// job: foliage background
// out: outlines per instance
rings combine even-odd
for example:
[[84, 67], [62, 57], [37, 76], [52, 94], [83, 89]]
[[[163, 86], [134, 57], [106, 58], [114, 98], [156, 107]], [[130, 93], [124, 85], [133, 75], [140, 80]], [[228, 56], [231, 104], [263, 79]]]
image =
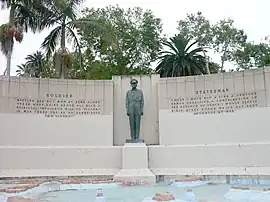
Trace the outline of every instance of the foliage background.
[[[109, 79], [112, 74], [148, 74], [152, 71], [150, 67], [155, 68], [158, 61], [155, 59], [159, 56], [160, 44], [160, 40], [165, 39], [162, 30], [162, 23], [159, 18], [152, 13], [152, 18], [149, 22], [151, 11], [149, 12], [148, 21], [145, 25], [148, 25], [148, 31], [153, 23], [155, 25], [154, 32], [139, 32], [138, 22], [146, 11], [139, 8], [122, 9], [120, 6], [111, 6], [103, 9], [96, 9], [90, 8], [82, 13], [90, 17], [107, 19], [115, 30], [121, 42], [127, 41], [119, 46], [117, 50], [111, 45], [101, 40], [96, 40], [103, 35], [99, 30], [95, 30], [89, 27], [81, 30], [81, 44], [84, 49], [83, 53], [84, 63], [84, 71], [82, 72], [78, 64], [77, 57], [74, 57], [73, 66], [69, 71], [69, 78], [102, 79]], [[185, 18], [178, 19], [178, 22], [175, 26], [176, 34], [180, 33], [195, 40], [201, 41], [201, 45], [205, 45], [209, 48], [208, 55], [213, 52], [220, 57], [219, 63], [213, 63], [213, 59], [209, 58], [210, 68], [214, 67], [213, 74], [216, 69], [223, 72], [228, 62], [235, 64], [235, 70], [239, 70], [249, 68], [254, 66], [261, 67], [269, 64], [269, 40], [262, 40], [261, 43], [255, 43], [251, 41], [243, 29], [237, 27], [231, 18], [226, 18], [217, 22], [211, 22], [201, 12], [187, 14]], [[44, 72], [49, 72], [48, 75], [41, 74], [50, 77], [53, 71], [47, 71], [45, 66]], [[41, 44], [33, 44], [38, 51]], [[127, 30], [132, 30], [133, 36], [129, 35]], [[48, 64], [52, 65], [52, 61], [47, 61]], [[173, 36], [166, 36], [167, 39]], [[97, 61], [98, 53], [100, 56]], [[177, 19], [172, 19], [172, 21], [176, 21]], [[152, 39], [155, 35], [155, 40]], [[23, 49], [21, 54], [24, 54]]]

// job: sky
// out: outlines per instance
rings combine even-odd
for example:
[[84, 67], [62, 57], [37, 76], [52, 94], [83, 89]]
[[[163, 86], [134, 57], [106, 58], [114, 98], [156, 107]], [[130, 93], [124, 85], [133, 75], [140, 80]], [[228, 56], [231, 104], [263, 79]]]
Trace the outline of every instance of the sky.
[[[168, 36], [172, 36], [176, 33], [177, 21], [184, 19], [187, 13], [195, 13], [200, 10], [207, 19], [214, 23], [222, 19], [230, 17], [234, 19], [236, 27], [245, 31], [248, 36], [248, 40], [251, 41], [259, 42], [266, 36], [270, 35], [269, 14], [270, 0], [191, 0], [186, 1], [172, 0], [114, 0], [99, 0], [95, 1], [91, 0], [86, 0], [84, 4], [85, 7], [104, 7], [108, 5], [115, 5], [117, 4], [121, 7], [125, 8], [137, 6], [141, 7], [144, 9], [151, 9], [157, 17], [162, 18], [164, 34]], [[25, 34], [24, 41], [20, 44], [15, 44], [12, 60], [11, 74], [16, 76], [16, 66], [24, 62], [24, 58], [29, 54], [31, 54], [38, 50], [43, 40], [48, 34], [50, 30], [46, 30], [39, 34], [35, 34], [29, 33]], [[2, 75], [6, 67], [6, 59], [0, 52], [0, 75]], [[0, 10], [0, 24], [6, 23], [8, 20], [8, 11]], [[232, 63], [225, 64], [225, 69], [229, 69], [234, 67]], [[214, 54], [210, 56], [217, 62], [219, 62], [219, 57]]]

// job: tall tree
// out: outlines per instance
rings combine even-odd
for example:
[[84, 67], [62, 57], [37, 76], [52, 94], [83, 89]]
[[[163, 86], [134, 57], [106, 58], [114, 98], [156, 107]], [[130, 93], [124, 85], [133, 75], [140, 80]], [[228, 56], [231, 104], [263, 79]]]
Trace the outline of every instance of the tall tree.
[[182, 20], [179, 20], [178, 23], [177, 29], [180, 35], [185, 36], [185, 37], [190, 38], [197, 41], [200, 46], [209, 46], [212, 42], [212, 34], [211, 25], [210, 21], [203, 16], [202, 12], [199, 11], [195, 14], [187, 14], [186, 18]]
[[110, 27], [113, 34], [116, 38], [118, 43], [113, 46], [110, 44], [104, 42], [101, 37], [105, 33], [99, 29], [95, 29], [91, 26], [86, 26], [80, 34], [81, 36], [83, 46], [86, 50], [86, 54], [90, 56], [90, 64], [92, 59], [99, 59], [103, 64], [107, 64], [111, 68], [115, 68], [114, 73], [119, 74], [148, 73], [151, 62], [155, 60], [160, 49], [161, 49], [162, 29], [161, 19], [157, 18], [150, 10], [144, 10], [139, 7], [124, 9], [117, 6], [107, 6], [109, 7], [96, 9], [92, 8], [83, 10], [83, 18], [90, 18], [108, 22], [108, 26]]
[[163, 77], [177, 77], [184, 76], [199, 75], [207, 73], [205, 67], [206, 59], [203, 54], [204, 51], [202, 47], [196, 47], [197, 41], [192, 42], [190, 39], [188, 39], [181, 35], [176, 35], [178, 36], [171, 37], [168, 41], [164, 41], [163, 44], [169, 50], [161, 52], [160, 61], [158, 65], [155, 70], [155, 73], [159, 73]]
[[198, 41], [200, 45], [206, 46], [212, 50], [220, 55], [220, 71], [223, 71], [225, 62], [234, 60], [233, 53], [237, 50], [241, 49], [244, 45], [246, 41], [247, 37], [243, 30], [238, 29], [234, 26], [234, 22], [231, 18], [221, 20], [215, 24], [211, 24], [211, 22], [207, 18], [206, 19], [200, 11], [195, 14], [187, 14], [186, 18], [178, 22], [178, 28], [179, 33], [185, 36], [189, 37]]
[[[45, 51], [47, 56], [48, 57], [55, 53], [55, 65], [60, 77], [65, 78], [66, 70], [69, 69], [72, 64], [72, 55], [66, 47], [66, 43], [69, 42], [72, 44], [74, 49], [81, 55], [80, 43], [76, 33], [75, 29], [87, 23], [95, 26], [101, 25], [94, 20], [88, 18], [80, 19], [77, 18], [78, 14], [78, 8], [83, 2], [83, 0], [61, 0], [63, 1], [55, 0], [47, 0], [45, 5], [43, 3], [42, 12], [43, 19], [40, 24], [41, 28], [49, 28], [53, 26], [57, 25], [49, 34], [42, 43], [42, 47]], [[58, 43], [60, 43], [60, 49], [56, 50]]]
[[252, 67], [264, 67], [270, 65], [270, 44], [267, 43], [267, 41], [257, 44], [249, 42], [241, 49], [234, 52], [233, 55], [234, 60], [240, 69], [248, 69]]
[[[203, 16], [202, 12], [199, 11], [195, 14], [187, 14], [186, 18], [178, 21], [178, 25], [177, 29], [180, 35], [181, 35], [194, 40], [197, 41], [199, 46], [200, 46], [211, 48], [213, 43], [212, 25], [211, 24], [209, 20]], [[207, 55], [205, 50], [203, 53], [206, 59], [206, 69], [209, 75], [211, 71], [209, 67], [210, 63], [210, 57], [208, 56]]]
[[41, 0], [1, 0], [0, 2], [3, 8], [9, 8], [9, 23], [1, 25], [0, 30], [0, 44], [2, 53], [6, 56], [7, 61], [6, 66], [6, 72], [8, 76], [10, 76], [11, 60], [14, 44], [14, 40], [21, 42], [23, 39], [23, 31], [27, 32], [29, 28], [34, 32], [38, 30], [38, 15], [37, 8], [41, 5]]
[[235, 28], [234, 26], [234, 22], [232, 19], [228, 18], [229, 19], [221, 20], [214, 25], [213, 25], [212, 29], [213, 39], [213, 47], [214, 49], [217, 53], [221, 54], [221, 72], [224, 68], [224, 63], [227, 61], [232, 61], [233, 59], [233, 54], [236, 50], [240, 49], [245, 45], [247, 38], [247, 36], [243, 30]]

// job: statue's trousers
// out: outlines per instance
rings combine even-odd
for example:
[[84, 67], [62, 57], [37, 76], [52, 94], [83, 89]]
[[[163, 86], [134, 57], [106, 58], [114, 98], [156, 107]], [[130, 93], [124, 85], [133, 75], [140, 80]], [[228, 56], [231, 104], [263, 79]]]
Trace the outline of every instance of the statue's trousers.
[[131, 138], [134, 139], [139, 139], [140, 129], [141, 115], [137, 113], [133, 113], [129, 115], [130, 128], [131, 134]]

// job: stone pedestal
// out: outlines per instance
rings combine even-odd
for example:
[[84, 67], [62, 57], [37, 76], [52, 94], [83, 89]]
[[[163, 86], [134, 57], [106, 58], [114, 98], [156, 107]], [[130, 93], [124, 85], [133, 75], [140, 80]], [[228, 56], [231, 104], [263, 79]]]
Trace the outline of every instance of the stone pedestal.
[[122, 157], [122, 170], [121, 170], [114, 176], [114, 180], [118, 182], [131, 183], [145, 184], [154, 183], [156, 182], [156, 177], [148, 168], [148, 151], [147, 146], [143, 143], [127, 143], [123, 146]]
[[144, 140], [142, 139], [126, 139], [126, 143], [144, 143]]

